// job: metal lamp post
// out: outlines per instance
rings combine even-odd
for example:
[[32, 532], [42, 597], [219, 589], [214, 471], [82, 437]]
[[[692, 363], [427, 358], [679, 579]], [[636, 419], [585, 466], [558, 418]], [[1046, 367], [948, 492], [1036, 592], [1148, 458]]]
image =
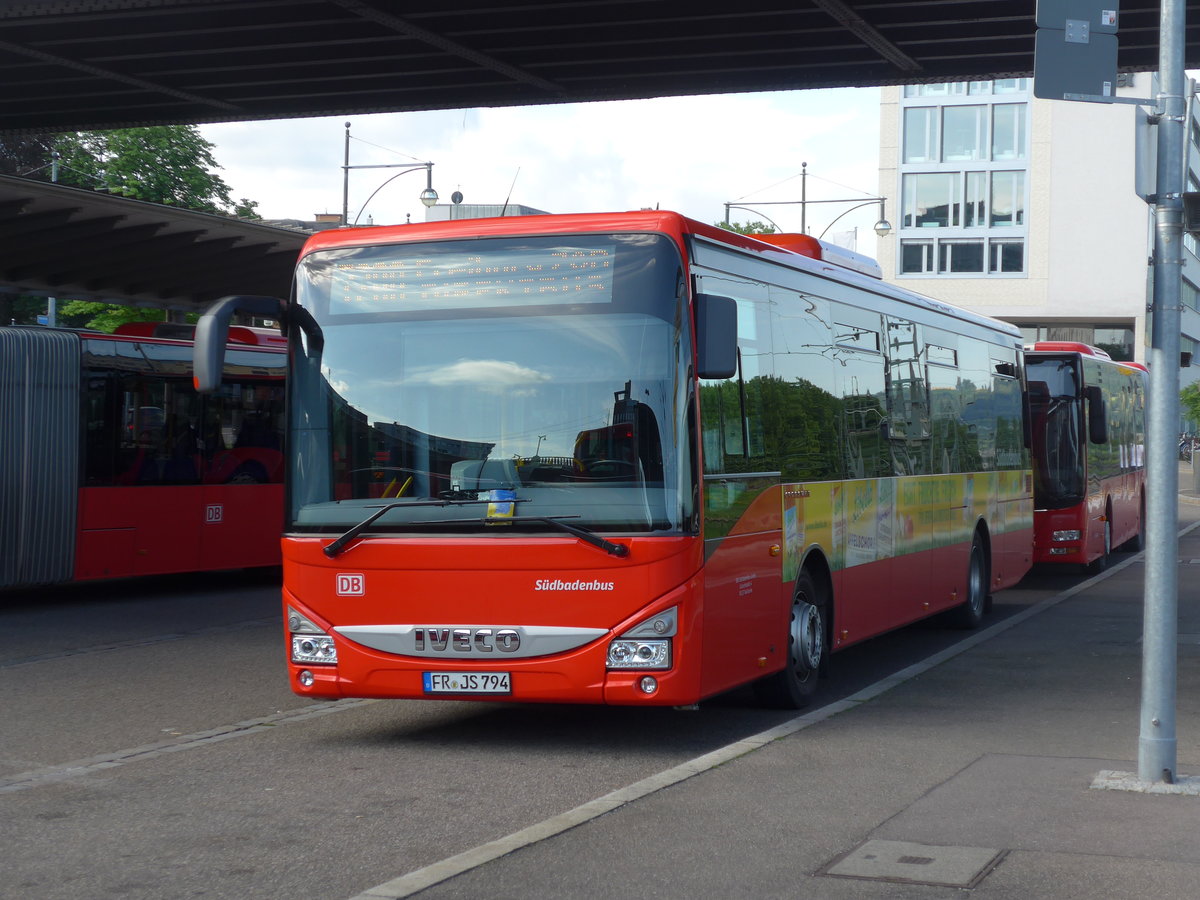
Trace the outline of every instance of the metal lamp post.
[[[880, 215], [873, 228], [878, 237], [885, 237], [892, 232], [892, 227], [886, 216], [886, 197], [871, 197], [824, 199], [808, 199], [806, 186], [807, 172], [807, 163], [803, 161], [801, 177], [801, 199], [790, 201], [766, 201], [749, 206], [730, 202], [725, 203], [725, 224], [730, 225], [729, 211], [734, 208], [754, 212], [767, 217], [756, 208], [762, 206], [789, 205], [800, 205], [801, 219], [801, 233], [807, 234], [807, 220], [806, 216], [807, 206], [814, 203], [852, 203], [856, 205], [845, 210], [832, 220], [821, 233], [821, 239], [828, 232], [830, 227], [845, 215], [855, 210], [875, 203], [879, 204]], [[782, 232], [777, 224], [768, 218], [767, 222]]]
[[357, 223], [358, 215], [353, 223], [349, 222], [348, 213], [349, 173], [351, 169], [370, 169], [397, 168], [401, 169], [378, 186], [363, 204], [358, 213], [359, 217], [374, 197], [384, 187], [396, 178], [409, 172], [425, 169], [427, 176], [427, 186], [419, 195], [419, 199], [426, 208], [430, 208], [437, 204], [440, 197], [432, 185], [432, 162], [405, 164], [349, 165], [350, 128], [351, 122], [345, 122], [345, 137], [343, 175], [343, 198], [341, 222], [343, 227]]

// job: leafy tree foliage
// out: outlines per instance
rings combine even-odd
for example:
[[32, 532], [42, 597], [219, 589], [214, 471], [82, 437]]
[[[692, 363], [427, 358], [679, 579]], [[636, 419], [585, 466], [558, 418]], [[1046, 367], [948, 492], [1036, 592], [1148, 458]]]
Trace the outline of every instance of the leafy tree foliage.
[[742, 234], [750, 235], [759, 234], [772, 234], [776, 232], [776, 228], [772, 225], [757, 220], [745, 223], [733, 222], [729, 223], [723, 222], [714, 223], [717, 227]]
[[1180, 392], [1180, 401], [1183, 412], [1183, 417], [1195, 426], [1200, 423], [1200, 382], [1193, 382], [1183, 388]]
[[211, 153], [215, 145], [203, 138], [195, 126], [156, 126], [143, 128], [61, 134], [54, 147], [61, 155], [59, 182], [86, 188], [102, 188], [142, 200], [213, 213], [231, 213], [235, 206], [229, 187], [214, 170], [221, 168]]

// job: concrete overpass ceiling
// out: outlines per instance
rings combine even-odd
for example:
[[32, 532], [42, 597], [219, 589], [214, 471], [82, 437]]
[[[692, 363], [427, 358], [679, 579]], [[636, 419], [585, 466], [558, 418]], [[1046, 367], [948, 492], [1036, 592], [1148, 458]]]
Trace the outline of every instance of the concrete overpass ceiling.
[[[47, 132], [314, 116], [556, 103], [768, 90], [856, 86], [1027, 76], [1033, 72], [1035, 0], [599, 0], [449, 3], [439, 0], [0, 0], [0, 133]], [[302, 233], [21, 179], [0, 177], [0, 290], [195, 310], [226, 293], [286, 294]], [[1125, 0], [1120, 8], [1119, 67], [1125, 72], [1157, 68], [1159, 3]], [[1200, 0], [1188, 0], [1187, 66], [1200, 68]]]
[[[427, 0], [0, 0], [0, 70], [6, 89], [0, 97], [0, 130], [54, 131], [313, 116], [656, 97], [661, 96], [971, 79], [1031, 74], [1033, 62], [1035, 0], [689, 0], [591, 0], [457, 4]], [[1121, 5], [1120, 67], [1128, 72], [1157, 66], [1158, 2], [1127, 0]], [[1200, 29], [1188, 45], [1188, 66], [1200, 65]], [[1189, 11], [1200, 12], [1200, 0], [1188, 0]]]

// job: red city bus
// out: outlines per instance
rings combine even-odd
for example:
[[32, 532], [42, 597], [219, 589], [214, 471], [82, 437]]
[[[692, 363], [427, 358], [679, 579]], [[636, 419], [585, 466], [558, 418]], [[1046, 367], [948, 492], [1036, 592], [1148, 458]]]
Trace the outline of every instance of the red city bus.
[[4, 419], [0, 434], [0, 466], [4, 487], [0, 510], [0, 589], [127, 576], [279, 565], [283, 501], [283, 411], [286, 347], [282, 336], [263, 329], [232, 328], [221, 390], [203, 397], [192, 388], [192, 327], [162, 323], [122, 325], [115, 334], [50, 328], [0, 327], [0, 405]]
[[1034, 560], [1038, 563], [1073, 563], [1097, 571], [1104, 569], [1115, 546], [1135, 551], [1144, 547], [1145, 483], [1144, 455], [1147, 370], [1139, 363], [1113, 361], [1105, 351], [1076, 342], [1040, 342], [1027, 346], [1024, 357], [1030, 408], [1035, 510]]
[[330, 231], [311, 237], [302, 253], [290, 303], [259, 297], [228, 297], [209, 309], [197, 328], [196, 382], [205, 390], [218, 383], [225, 325], [235, 308], [275, 317], [289, 324], [289, 463], [284, 548], [284, 618], [292, 689], [310, 697], [443, 698], [684, 706], [750, 682], [768, 705], [797, 707], [808, 703], [832, 652], [938, 612], [969, 628], [983, 617], [990, 592], [1017, 582], [1032, 562], [1032, 478], [1024, 439], [1020, 333], [1011, 326], [887, 285], [873, 262], [801, 236], [760, 241], [657, 210], [635, 213], [520, 217]]

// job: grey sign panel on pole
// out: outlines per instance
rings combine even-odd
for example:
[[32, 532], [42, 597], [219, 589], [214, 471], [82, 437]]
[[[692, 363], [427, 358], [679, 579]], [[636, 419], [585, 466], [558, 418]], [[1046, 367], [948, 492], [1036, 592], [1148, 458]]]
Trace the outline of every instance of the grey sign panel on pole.
[[1117, 30], [1119, 5], [1115, 0], [1047, 0], [1038, 0], [1035, 14], [1037, 28], [1066, 29], [1068, 21], [1080, 21], [1088, 23], [1093, 34], [1098, 33], [1116, 34]]
[[1038, 0], [1036, 15], [1034, 97], [1045, 99], [1108, 98], [1115, 94], [1117, 66], [1117, 40], [1118, 10], [1114, 0]]
[[1115, 93], [1118, 43], [1116, 35], [1091, 32], [1086, 43], [1067, 40], [1068, 30], [1038, 28], [1035, 38], [1034, 96], [1043, 99], [1063, 100], [1068, 94], [1110, 97]]

